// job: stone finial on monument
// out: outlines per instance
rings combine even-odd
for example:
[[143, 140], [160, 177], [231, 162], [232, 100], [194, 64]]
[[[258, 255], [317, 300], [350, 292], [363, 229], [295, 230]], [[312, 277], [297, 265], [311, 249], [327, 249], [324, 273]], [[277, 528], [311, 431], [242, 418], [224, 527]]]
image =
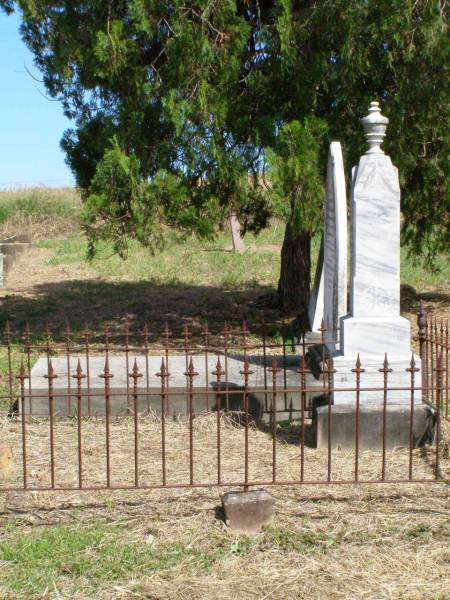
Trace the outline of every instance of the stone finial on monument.
[[[378, 386], [380, 378], [378, 370], [382, 365], [385, 352], [394, 371], [390, 385], [408, 385], [408, 374], [405, 370], [411, 361], [410, 324], [408, 320], [400, 316], [400, 189], [397, 169], [383, 151], [380, 146], [386, 134], [388, 119], [382, 115], [377, 102], [371, 102], [368, 115], [361, 120], [369, 148], [361, 158], [357, 167], [353, 169], [351, 198], [350, 203], [351, 237], [350, 313], [340, 322], [340, 356], [335, 358], [335, 367], [339, 372], [335, 378], [335, 387], [346, 387], [353, 380], [350, 372], [359, 353], [365, 372], [363, 386]], [[409, 401], [410, 393], [403, 391], [391, 391], [388, 398], [395, 402]], [[365, 392], [361, 397], [362, 401], [378, 400], [382, 394], [378, 392]], [[335, 393], [335, 403], [349, 400], [345, 392]], [[420, 393], [416, 391], [416, 399], [420, 400]]]

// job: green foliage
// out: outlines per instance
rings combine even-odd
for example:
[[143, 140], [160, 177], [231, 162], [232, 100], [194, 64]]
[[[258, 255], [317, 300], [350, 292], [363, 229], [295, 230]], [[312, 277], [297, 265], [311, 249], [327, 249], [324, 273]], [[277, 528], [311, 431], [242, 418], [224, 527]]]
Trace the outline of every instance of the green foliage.
[[174, 228], [180, 228], [185, 234], [195, 231], [203, 237], [211, 237], [213, 233], [211, 222], [196, 206], [189, 202], [186, 191], [186, 187], [182, 178], [164, 170], [159, 170], [151, 181], [143, 181], [140, 175], [140, 162], [135, 154], [125, 154], [119, 145], [115, 138], [111, 148], [107, 150], [98, 165], [90, 186], [90, 192], [86, 199], [83, 212], [85, 227], [90, 241], [89, 254], [93, 256], [96, 244], [101, 240], [112, 240], [114, 251], [123, 257], [127, 247], [127, 239], [131, 236], [153, 250], [163, 248], [163, 232], [160, 225], [164, 223]]
[[320, 152], [323, 147], [321, 143], [327, 132], [326, 123], [314, 117], [307, 117], [303, 123], [293, 121], [284, 125], [276, 139], [273, 149], [268, 150], [269, 175], [274, 212], [286, 221], [293, 221], [295, 231], [308, 231], [314, 234], [321, 224], [320, 218], [324, 192], [321, 174]]
[[[208, 236], [212, 233], [206, 222], [218, 222], [231, 207], [239, 212], [244, 228], [258, 230], [265, 226], [272, 206], [279, 213], [281, 188], [292, 198], [301, 187], [307, 195], [300, 201], [306, 222], [316, 229], [319, 210], [317, 178], [319, 170], [324, 177], [324, 148], [328, 143], [327, 136], [316, 136], [322, 147], [320, 163], [299, 157], [312, 168], [302, 168], [302, 179], [286, 177], [284, 185], [274, 185], [274, 197], [259, 184], [269, 155], [281, 152], [278, 134], [297, 120], [305, 128], [311, 115], [327, 123], [331, 138], [342, 141], [347, 167], [354, 165], [365, 146], [358, 119], [364, 115], [371, 100], [379, 99], [390, 122], [385, 148], [399, 168], [403, 192], [404, 238], [416, 252], [424, 246], [431, 258], [449, 243], [446, 132], [448, 117], [446, 57], [449, 51], [443, 0], [366, 0], [322, 2], [275, 0], [267, 2], [218, 0], [212, 3], [206, 0], [162, 2], [155, 0], [68, 1], [40, 0], [0, 0], [0, 6], [7, 12], [18, 6], [23, 15], [22, 36], [34, 56], [49, 94], [60, 99], [68, 116], [74, 119], [74, 129], [65, 133], [62, 144], [70, 164], [88, 200], [87, 216], [92, 242], [111, 234], [117, 252], [125, 249], [120, 237], [134, 237], [157, 248], [162, 237], [156, 231], [161, 221]], [[311, 146], [292, 146], [300, 155], [311, 152]], [[99, 190], [100, 184], [121, 186], [116, 190]], [[99, 225], [106, 217], [115, 223]], [[291, 180], [298, 190], [286, 189]], [[117, 174], [108, 180], [112, 167]]]

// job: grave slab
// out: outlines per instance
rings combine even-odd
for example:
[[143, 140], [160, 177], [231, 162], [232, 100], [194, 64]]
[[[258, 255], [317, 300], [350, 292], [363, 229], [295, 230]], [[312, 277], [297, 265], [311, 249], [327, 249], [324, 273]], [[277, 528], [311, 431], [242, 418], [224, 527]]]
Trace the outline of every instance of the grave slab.
[[[241, 373], [244, 367], [244, 357], [239, 355], [228, 356], [227, 362], [228, 380], [223, 377], [219, 389], [212, 373], [216, 368], [217, 356], [201, 354], [192, 357], [197, 375], [193, 381], [193, 411], [197, 413], [208, 410], [216, 410], [220, 404], [221, 409], [242, 410], [244, 379]], [[73, 376], [79, 359], [84, 375], [87, 371], [86, 356], [73, 354], [68, 365], [66, 357], [52, 357], [52, 365], [57, 378], [53, 379], [53, 405], [55, 415], [76, 415], [78, 406], [77, 384]], [[266, 357], [266, 375], [264, 373], [264, 356], [247, 356], [250, 370], [248, 399], [250, 416], [257, 422], [268, 419], [272, 399], [270, 373], [267, 369], [272, 365], [272, 357]], [[134, 401], [132, 393], [132, 380], [127, 375], [131, 370], [135, 357], [130, 355], [127, 360], [125, 355], [114, 355], [109, 357], [110, 372], [114, 375], [110, 380], [110, 393], [111, 415], [125, 415], [134, 412]], [[157, 376], [161, 366], [162, 356], [135, 356], [139, 370], [143, 374], [138, 383], [138, 412], [150, 411], [162, 414], [161, 378]], [[90, 377], [82, 380], [81, 391], [81, 415], [103, 416], [106, 410], [105, 382], [102, 376], [105, 361], [104, 356], [89, 356]], [[186, 415], [188, 403], [186, 368], [186, 357], [182, 355], [171, 355], [168, 362], [169, 377], [164, 408], [168, 416]], [[44, 377], [48, 372], [47, 357], [40, 357], [31, 370], [31, 377], [25, 391], [25, 411], [37, 416], [49, 415], [49, 395], [48, 380]], [[296, 418], [292, 411], [300, 411], [301, 397], [299, 391], [298, 356], [286, 356], [286, 392], [278, 391], [276, 399], [277, 420]], [[305, 385], [317, 388], [317, 394], [323, 392], [322, 383], [309, 376]], [[279, 373], [278, 390], [284, 389], [283, 376]], [[311, 391], [306, 398], [307, 404], [315, 394]], [[221, 355], [221, 366], [225, 370], [225, 357]], [[278, 367], [282, 366], [283, 356], [278, 358]]]

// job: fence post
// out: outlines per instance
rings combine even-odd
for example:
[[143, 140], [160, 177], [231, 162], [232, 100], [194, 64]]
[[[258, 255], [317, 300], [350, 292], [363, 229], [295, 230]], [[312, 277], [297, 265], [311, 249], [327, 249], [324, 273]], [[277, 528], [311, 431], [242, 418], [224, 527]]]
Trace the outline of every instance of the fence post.
[[442, 375], [444, 368], [442, 365], [442, 354], [437, 354], [435, 372], [436, 370], [436, 417], [437, 421], [436, 426], [436, 452], [435, 475], [436, 480], [440, 478], [440, 448], [441, 426], [441, 413], [442, 391], [443, 378]]
[[427, 317], [426, 312], [423, 305], [423, 301], [421, 299], [419, 310], [417, 314], [418, 333], [419, 347], [419, 353], [421, 361], [422, 381], [422, 389], [425, 390], [426, 397], [428, 397], [428, 370], [426, 346], [427, 338]]

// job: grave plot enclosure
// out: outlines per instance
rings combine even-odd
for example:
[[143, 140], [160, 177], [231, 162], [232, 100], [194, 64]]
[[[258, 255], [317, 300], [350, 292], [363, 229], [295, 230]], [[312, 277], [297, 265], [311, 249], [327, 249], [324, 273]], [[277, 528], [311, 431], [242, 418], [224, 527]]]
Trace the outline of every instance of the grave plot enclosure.
[[[326, 329], [322, 326], [320, 343], [307, 343], [303, 335], [294, 351], [291, 332], [261, 325], [192, 330], [187, 326], [173, 333], [167, 325], [157, 336], [148, 329], [109, 331], [94, 335], [90, 331], [53, 333], [47, 328], [42, 332], [18, 332], [6, 327], [1, 348], [6, 372], [3, 381], [3, 423], [0, 453], [12, 449], [13, 465], [9, 471], [0, 466], [0, 489], [26, 489], [30, 490], [139, 488], [202, 486], [244, 486], [283, 484], [315, 484], [406, 481], [435, 481], [441, 479], [442, 421], [448, 416], [448, 325], [427, 320], [423, 309], [419, 315], [421, 379], [413, 358], [406, 370], [410, 385], [401, 387], [411, 400], [399, 406], [395, 401], [395, 368], [387, 355], [379, 366], [380, 382], [367, 388], [364, 382], [364, 364], [357, 355], [349, 373], [347, 391], [354, 404], [354, 419], [343, 418], [341, 408], [333, 399], [336, 373]], [[361, 400], [362, 393], [372, 391], [377, 397], [377, 409]]]

